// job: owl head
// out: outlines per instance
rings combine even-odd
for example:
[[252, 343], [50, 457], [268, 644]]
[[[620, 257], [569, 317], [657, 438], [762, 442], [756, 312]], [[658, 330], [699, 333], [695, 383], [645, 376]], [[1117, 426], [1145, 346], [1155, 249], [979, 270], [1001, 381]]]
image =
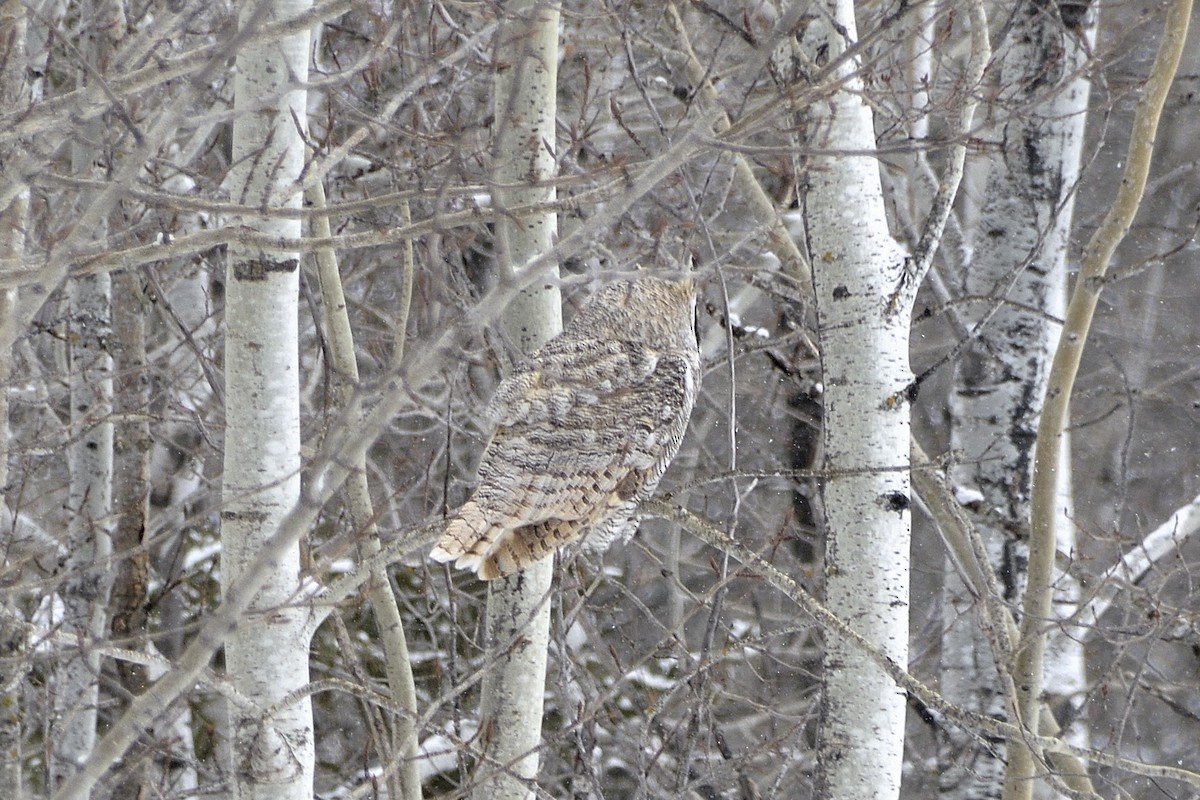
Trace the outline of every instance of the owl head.
[[653, 277], [639, 277], [608, 284], [594, 295], [568, 327], [602, 338], [649, 342], [658, 346], [693, 349], [697, 347], [696, 324], [697, 289], [693, 278], [676, 280]]

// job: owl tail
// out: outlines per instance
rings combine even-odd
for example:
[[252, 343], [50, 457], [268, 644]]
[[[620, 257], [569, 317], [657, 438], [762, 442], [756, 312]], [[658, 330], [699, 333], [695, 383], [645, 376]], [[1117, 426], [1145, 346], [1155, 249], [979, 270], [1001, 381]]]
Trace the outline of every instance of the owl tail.
[[446, 531], [430, 553], [431, 560], [441, 563], [453, 562], [457, 568], [472, 571], [482, 580], [491, 580], [513, 574], [549, 554], [558, 542], [557, 537], [546, 536], [546, 524], [510, 529], [492, 523], [474, 501], [468, 501], [448, 524]]
[[457, 516], [449, 522], [445, 532], [434, 547], [430, 554], [431, 560], [441, 563], [454, 562], [456, 567], [478, 572], [483, 558], [487, 553], [493, 541], [502, 533], [502, 529], [492, 524], [484, 515], [476, 503], [470, 500], [459, 511]]

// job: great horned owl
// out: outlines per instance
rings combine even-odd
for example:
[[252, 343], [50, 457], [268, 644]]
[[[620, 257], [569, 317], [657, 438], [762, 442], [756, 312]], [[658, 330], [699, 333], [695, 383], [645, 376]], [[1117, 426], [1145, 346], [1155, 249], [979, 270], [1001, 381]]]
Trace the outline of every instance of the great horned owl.
[[499, 386], [487, 412], [496, 428], [481, 457], [477, 490], [458, 511], [432, 552], [431, 559], [474, 571], [484, 581], [512, 574], [587, 534], [586, 547], [598, 550], [634, 532], [636, 506], [651, 495], [680, 446], [695, 399], [700, 376], [699, 350], [695, 327], [696, 288], [693, 282], [644, 277], [612, 283], [599, 291], [560, 334], [535, 351]]

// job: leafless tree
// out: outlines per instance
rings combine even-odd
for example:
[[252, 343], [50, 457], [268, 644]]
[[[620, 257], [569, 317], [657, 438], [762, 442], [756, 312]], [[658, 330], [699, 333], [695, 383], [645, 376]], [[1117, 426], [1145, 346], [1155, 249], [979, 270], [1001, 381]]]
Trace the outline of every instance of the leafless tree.
[[[1186, 796], [1200, 791], [1195, 745], [1197, 442], [1193, 255], [1198, 47], [1185, 47], [1192, 4], [1023, 0], [840, 2], [283, 2], [130, 4], [2, 2], [0, 10], [0, 486], [0, 797], [397, 797], [446, 796], [663, 797]], [[447, 514], [467, 498], [487, 431], [481, 410], [513, 358], [553, 333], [588, 295], [634, 266], [696, 267], [704, 382], [684, 444], [630, 543], [598, 556], [571, 550], [537, 566], [510, 596], [423, 558]], [[521, 724], [497, 722], [512, 700]]]

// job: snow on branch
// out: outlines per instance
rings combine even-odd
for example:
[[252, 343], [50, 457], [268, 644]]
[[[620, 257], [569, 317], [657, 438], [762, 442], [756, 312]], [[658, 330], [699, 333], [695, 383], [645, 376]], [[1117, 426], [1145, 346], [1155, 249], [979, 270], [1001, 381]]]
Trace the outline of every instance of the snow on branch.
[[1200, 494], [1178, 509], [1165, 521], [1135, 545], [1097, 579], [1097, 592], [1081, 609], [1080, 618], [1091, 624], [1097, 623], [1106, 613], [1121, 590], [1140, 581], [1157, 561], [1180, 548], [1200, 527]]

